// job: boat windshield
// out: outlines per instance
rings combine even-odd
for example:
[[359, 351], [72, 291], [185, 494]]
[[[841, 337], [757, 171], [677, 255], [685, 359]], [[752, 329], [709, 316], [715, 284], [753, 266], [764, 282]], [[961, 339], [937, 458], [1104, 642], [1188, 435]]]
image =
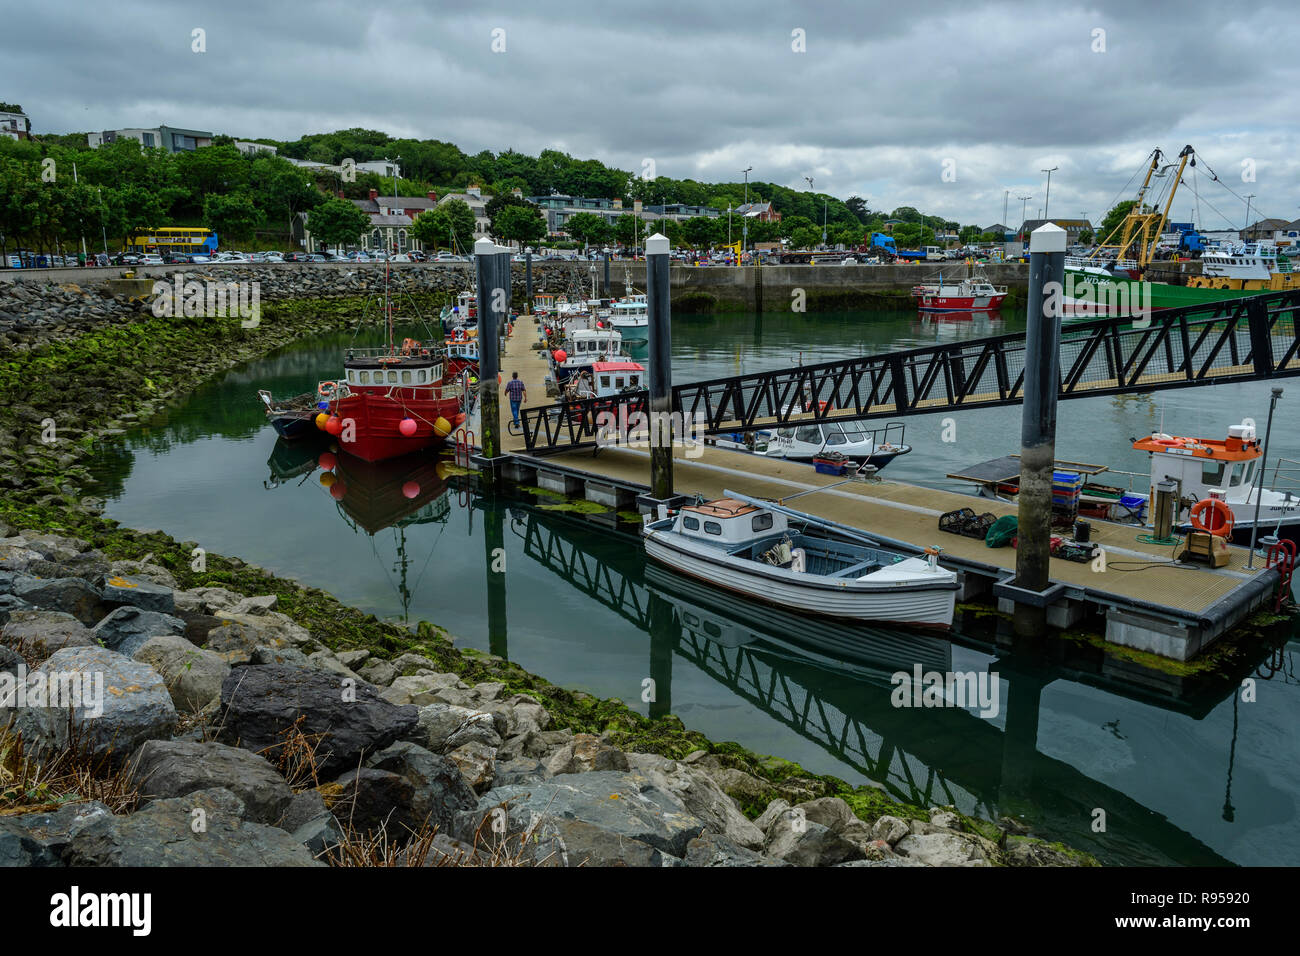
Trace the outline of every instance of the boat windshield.
[[854, 443], [865, 441], [865, 435], [851, 424], [847, 425], [836, 423], [828, 423], [822, 427], [826, 434], [826, 445], [841, 445], [847, 442]]

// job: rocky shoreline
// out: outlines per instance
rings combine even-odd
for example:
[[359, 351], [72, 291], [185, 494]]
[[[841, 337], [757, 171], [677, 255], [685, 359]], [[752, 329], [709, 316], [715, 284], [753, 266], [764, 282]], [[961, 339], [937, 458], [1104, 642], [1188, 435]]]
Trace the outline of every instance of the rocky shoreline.
[[[192, 565], [194, 543], [116, 526], [82, 490], [97, 443], [165, 408], [204, 378], [308, 334], [346, 326], [357, 300], [270, 301], [257, 330], [240, 329], [237, 321], [154, 318], [144, 302], [101, 298], [84, 290], [32, 290], [0, 297], [0, 313], [22, 312], [30, 327], [8, 327], [0, 347], [0, 685], [33, 693], [53, 675], [101, 674], [103, 714], [28, 705], [0, 714], [0, 727], [11, 719], [0, 771], [0, 861], [12, 865], [330, 864], [521, 865], [1093, 865], [1090, 856], [1028, 836], [1016, 820], [978, 821], [949, 808], [900, 805], [876, 787], [858, 787], [688, 731], [675, 716], [650, 721], [621, 703], [559, 688], [501, 658], [455, 648], [444, 633], [424, 622], [413, 631], [366, 616], [317, 589], [280, 579], [236, 559], [208, 554], [201, 571]], [[63, 775], [43, 780], [34, 768], [53, 766]], [[55, 422], [54, 441], [42, 441], [47, 421]]]
[[[27, 760], [74, 749], [87, 777], [113, 781], [118, 806], [49, 788], [37, 798], [7, 790], [0, 799], [0, 861], [8, 865], [301, 865], [367, 863], [381, 840], [405, 865], [908, 866], [1072, 865], [1083, 856], [1026, 835], [1018, 824], [980, 825], [949, 807], [894, 813], [887, 797], [859, 810], [840, 795], [817, 795], [822, 781], [788, 772], [779, 783], [757, 774], [758, 766], [730, 748], [699, 747], [679, 757], [627, 748], [617, 726], [595, 733], [565, 727], [537, 696], [514, 692], [505, 680], [468, 681], [429, 655], [408, 651], [386, 657], [365, 647], [334, 651], [279, 608], [276, 593], [245, 595], [217, 585], [183, 589], [163, 565], [113, 559], [81, 538], [0, 527], [0, 677], [25, 678], [26, 707], [0, 707], [8, 747], [20, 736]], [[66, 709], [30, 703], [65, 674], [103, 674], [102, 692]], [[776, 792], [751, 820], [741, 802]], [[482, 667], [510, 670], [504, 660], [485, 658]]]

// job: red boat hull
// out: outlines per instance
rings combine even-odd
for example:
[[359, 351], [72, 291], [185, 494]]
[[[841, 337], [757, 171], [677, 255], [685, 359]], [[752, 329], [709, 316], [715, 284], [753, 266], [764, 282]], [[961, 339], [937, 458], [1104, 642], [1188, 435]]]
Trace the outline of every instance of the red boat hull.
[[[386, 390], [380, 393], [357, 391], [331, 404], [330, 411], [342, 418], [342, 431], [339, 436], [340, 450], [369, 462], [381, 461], [440, 446], [448, 437], [435, 433], [434, 424], [441, 417], [456, 428], [461, 419], [459, 397], [432, 397], [436, 392], [430, 389], [395, 389], [390, 395]], [[400, 423], [407, 416], [417, 424], [414, 433], [409, 436], [401, 434]]]

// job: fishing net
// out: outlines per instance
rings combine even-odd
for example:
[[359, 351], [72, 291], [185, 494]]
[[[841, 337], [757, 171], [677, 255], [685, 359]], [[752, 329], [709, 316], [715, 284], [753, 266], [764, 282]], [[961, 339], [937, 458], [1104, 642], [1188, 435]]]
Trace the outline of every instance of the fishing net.
[[1007, 546], [1017, 534], [1018, 528], [1018, 518], [1014, 515], [1006, 515], [996, 520], [989, 529], [985, 539], [986, 546], [993, 548]]

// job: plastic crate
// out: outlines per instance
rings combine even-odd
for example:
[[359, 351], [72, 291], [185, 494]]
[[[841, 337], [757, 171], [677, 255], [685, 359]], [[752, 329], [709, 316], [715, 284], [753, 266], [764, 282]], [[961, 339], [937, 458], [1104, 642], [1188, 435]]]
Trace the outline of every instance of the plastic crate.
[[819, 462], [815, 462], [814, 466], [817, 473], [837, 476], [841, 476], [844, 472], [845, 466], [844, 462], [833, 464]]

